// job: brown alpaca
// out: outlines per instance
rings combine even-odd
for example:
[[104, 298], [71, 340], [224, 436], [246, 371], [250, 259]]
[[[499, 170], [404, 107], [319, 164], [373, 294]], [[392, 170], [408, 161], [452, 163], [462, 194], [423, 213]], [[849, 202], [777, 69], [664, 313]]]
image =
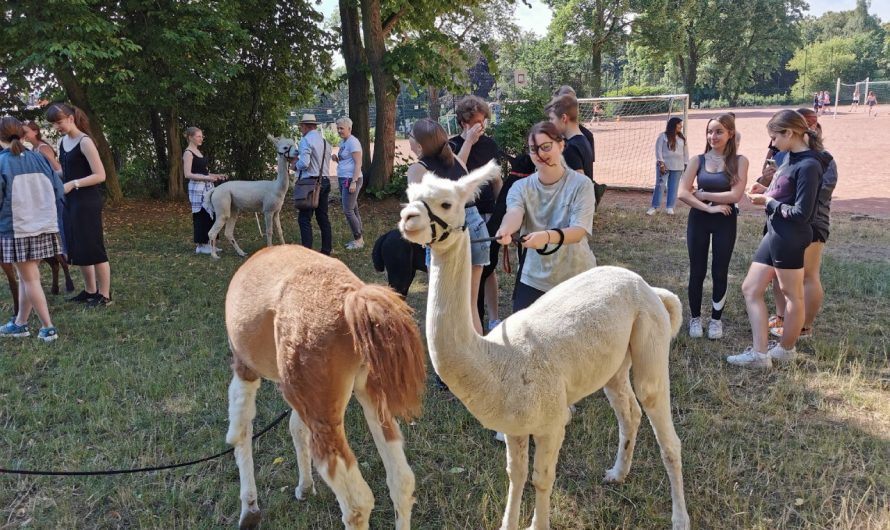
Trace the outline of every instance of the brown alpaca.
[[[69, 271], [69, 267], [64, 255], [60, 254], [53, 257], [43, 259], [51, 268], [52, 275], [51, 294], [56, 295], [60, 293], [59, 276], [60, 266], [64, 274], [66, 285], [66, 291], [70, 292], [74, 290], [74, 285]], [[12, 263], [0, 263], [0, 267], [6, 275], [8, 285], [13, 302], [13, 312], [18, 314], [18, 284]]]
[[409, 530], [415, 479], [405, 457], [401, 433], [395, 417], [408, 418], [419, 413], [426, 374], [424, 348], [409, 306], [387, 287], [363, 284], [343, 263], [300, 246], [286, 245], [266, 248], [256, 253], [233, 275], [226, 297], [226, 325], [233, 356], [233, 376], [229, 389], [229, 429], [225, 440], [234, 446], [241, 482], [240, 493], [241, 505], [240, 528], [255, 528], [261, 520], [254, 477], [251, 443], [256, 394], [262, 377], [276, 382], [291, 408], [290, 429], [297, 455], [299, 481], [295, 493], [297, 500], [314, 491], [309, 452], [318, 472], [336, 494], [346, 530], [367, 530], [374, 499], [347, 442], [343, 416], [353, 392], [359, 401], [386, 470], [388, 487], [396, 512], [395, 528]]

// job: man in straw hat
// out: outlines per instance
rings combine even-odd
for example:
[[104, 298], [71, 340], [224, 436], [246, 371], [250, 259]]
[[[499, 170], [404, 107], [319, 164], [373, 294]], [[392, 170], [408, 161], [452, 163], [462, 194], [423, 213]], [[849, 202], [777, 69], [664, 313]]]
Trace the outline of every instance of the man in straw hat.
[[321, 185], [318, 204], [316, 209], [298, 209], [298, 221], [302, 245], [308, 248], [313, 248], [313, 229], [311, 223], [313, 212], [321, 232], [321, 252], [326, 255], [330, 255], [332, 248], [332, 232], [328, 214], [328, 201], [331, 189], [331, 185], [327, 175], [331, 149], [329, 144], [317, 130], [318, 123], [314, 114], [303, 114], [299, 126], [302, 136], [299, 145], [299, 155], [295, 163], [297, 178], [321, 177]]

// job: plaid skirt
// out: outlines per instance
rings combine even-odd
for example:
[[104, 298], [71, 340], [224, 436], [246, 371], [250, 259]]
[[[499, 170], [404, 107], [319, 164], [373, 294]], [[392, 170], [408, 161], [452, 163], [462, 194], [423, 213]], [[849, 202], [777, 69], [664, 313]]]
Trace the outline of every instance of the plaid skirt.
[[18, 238], [0, 238], [0, 260], [4, 263], [12, 263], [39, 260], [46, 258], [55, 256], [61, 252], [61, 247], [58, 233], [47, 233], [33, 236]]

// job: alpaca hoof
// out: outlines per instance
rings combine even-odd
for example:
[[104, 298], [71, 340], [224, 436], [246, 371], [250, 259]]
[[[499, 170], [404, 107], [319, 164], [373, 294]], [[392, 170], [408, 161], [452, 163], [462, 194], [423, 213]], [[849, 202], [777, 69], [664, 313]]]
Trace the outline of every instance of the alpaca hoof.
[[682, 517], [675, 518], [672, 522], [672, 530], [690, 530], [691, 526], [689, 521], [688, 514], [683, 514]]
[[214, 259], [220, 259], [220, 257], [217, 253], [213, 252], [212, 254], [211, 252], [211, 257]]
[[246, 509], [242, 512], [239, 523], [239, 530], [256, 530], [259, 526], [261, 519], [261, 511], [256, 505], [254, 507]]
[[626, 477], [626, 474], [622, 474], [618, 471], [613, 468], [607, 471], [603, 479], [603, 483], [608, 484], [619, 484], [623, 483]]
[[309, 494], [316, 495], [316, 490], [314, 484], [307, 487], [303, 486], [298, 486], [295, 490], [294, 495], [297, 500], [305, 500]]

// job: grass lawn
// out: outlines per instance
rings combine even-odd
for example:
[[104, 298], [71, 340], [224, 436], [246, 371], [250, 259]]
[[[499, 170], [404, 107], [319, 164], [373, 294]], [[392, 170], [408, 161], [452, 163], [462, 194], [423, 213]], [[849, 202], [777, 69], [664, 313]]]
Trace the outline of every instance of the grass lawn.
[[[840, 529], [890, 529], [890, 333], [890, 222], [835, 216], [824, 262], [825, 305], [813, 339], [800, 346], [809, 360], [790, 368], [755, 373], [728, 366], [723, 357], [742, 350], [751, 340], [739, 287], [763, 226], [761, 215], [744, 213], [733, 259], [723, 341], [690, 340], [683, 330], [671, 347], [671, 374], [674, 420], [683, 445], [685, 487], [689, 512], [695, 529], [825, 528]], [[0, 341], [0, 466], [37, 469], [99, 469], [146, 466], [201, 457], [226, 448], [227, 386], [231, 376], [222, 305], [229, 278], [242, 262], [225, 242], [221, 261], [194, 254], [187, 204], [132, 202], [107, 213], [107, 242], [112, 262], [114, 306], [103, 310], [87, 310], [50, 295], [51, 311], [62, 338], [49, 346], [32, 339]], [[232, 456], [176, 471], [97, 478], [0, 476], [0, 528], [235, 528], [239, 517], [238, 473]], [[413, 527], [423, 529], [497, 529], [506, 496], [505, 452], [456, 399], [429, 386], [422, 418], [404, 428], [408, 458], [418, 479]], [[561, 453], [553, 499], [553, 529], [669, 528], [671, 512], [669, 486], [650, 427], [642, 423], [632, 472], [623, 486], [602, 486], [601, 478], [614, 459], [618, 431], [614, 415], [601, 392], [580, 402]], [[648, 217], [610, 193], [596, 219], [592, 246], [600, 264], [622, 265], [638, 272], [651, 284], [671, 289], [686, 303], [685, 215]], [[319, 481], [319, 494], [304, 503], [293, 500], [297, 465], [287, 429], [281, 425], [255, 443], [256, 478], [266, 529], [341, 529], [339, 508], [331, 491]], [[356, 402], [347, 416], [350, 441], [377, 500], [370, 528], [392, 528], [394, 519], [381, 464]], [[363, 280], [384, 283], [386, 279], [371, 267], [370, 253], [374, 238], [396, 224], [397, 202], [363, 202], [367, 246], [360, 252], [335, 251]], [[266, 383], [258, 396], [257, 430], [285, 408], [275, 386]], [[262, 246], [252, 215], [243, 217], [235, 234], [248, 253]], [[420, 273], [408, 298], [421, 325], [425, 314], [426, 276]], [[337, 249], [349, 239], [342, 213], [332, 204]], [[289, 242], [298, 239], [293, 211], [287, 206], [283, 221]], [[526, 487], [522, 520], [530, 523], [534, 489]], [[0, 287], [0, 315], [12, 312], [6, 291]], [[509, 293], [502, 289], [501, 310], [509, 308]], [[513, 277], [502, 277], [501, 285], [512, 285]]]

